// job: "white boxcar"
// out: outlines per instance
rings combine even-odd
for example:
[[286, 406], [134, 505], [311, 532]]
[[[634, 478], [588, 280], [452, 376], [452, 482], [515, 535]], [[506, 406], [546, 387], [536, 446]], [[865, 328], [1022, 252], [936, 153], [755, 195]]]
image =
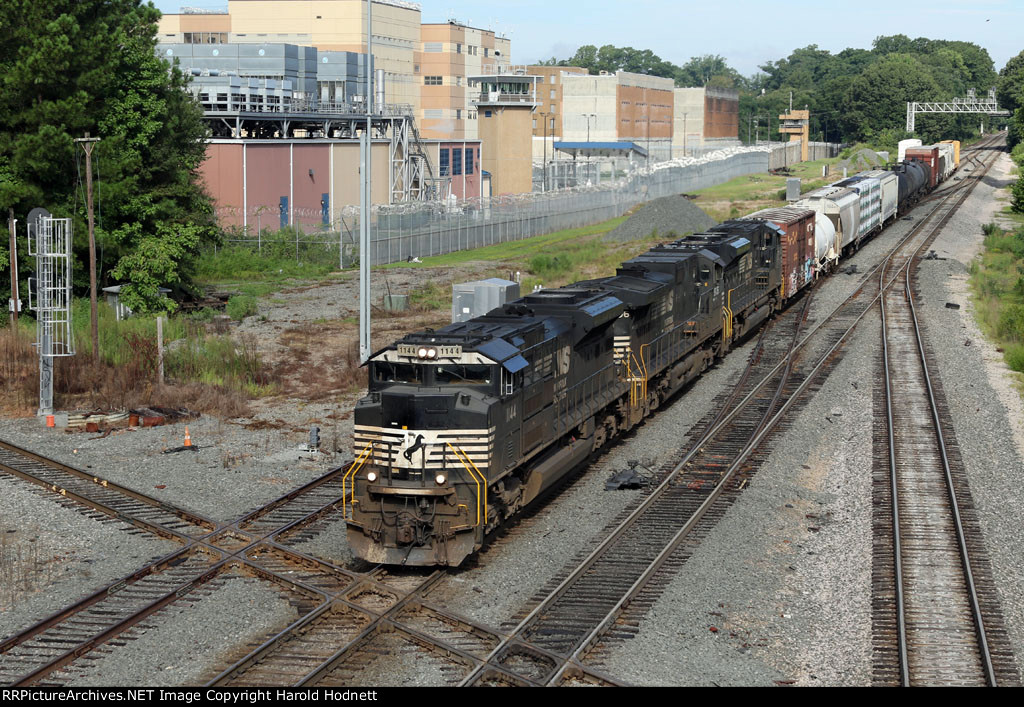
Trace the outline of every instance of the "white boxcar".
[[880, 179], [867, 177], [860, 173], [853, 177], [837, 182], [834, 186], [847, 188], [857, 193], [859, 200], [859, 221], [857, 239], [861, 240], [881, 227], [881, 194]]
[[913, 147], [918, 147], [922, 146], [922, 141], [919, 139], [906, 139], [908, 140], [903, 140], [898, 143], [898, 162], [904, 162], [906, 155], [906, 149]]
[[885, 170], [873, 170], [862, 173], [861, 176], [870, 177], [879, 179], [881, 190], [881, 220], [883, 226], [896, 217], [898, 208], [898, 195], [899, 189], [898, 178], [893, 172]]
[[940, 166], [940, 179], [945, 180], [954, 172], [956, 167], [954, 146], [950, 143], [938, 143], [933, 146], [939, 148]]
[[835, 235], [835, 245], [832, 246], [837, 254], [842, 252], [843, 248], [857, 240], [859, 227], [860, 199], [857, 193], [849, 189], [830, 185], [805, 194], [794, 206], [811, 209], [825, 216], [832, 224]]

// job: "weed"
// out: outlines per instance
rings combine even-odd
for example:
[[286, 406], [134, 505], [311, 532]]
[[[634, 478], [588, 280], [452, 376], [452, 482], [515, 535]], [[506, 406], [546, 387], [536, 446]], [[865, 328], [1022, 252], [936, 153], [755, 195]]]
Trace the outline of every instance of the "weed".
[[258, 308], [256, 298], [250, 295], [237, 295], [229, 298], [226, 307], [226, 312], [233, 320], [240, 321], [249, 316], [253, 316], [258, 312]]

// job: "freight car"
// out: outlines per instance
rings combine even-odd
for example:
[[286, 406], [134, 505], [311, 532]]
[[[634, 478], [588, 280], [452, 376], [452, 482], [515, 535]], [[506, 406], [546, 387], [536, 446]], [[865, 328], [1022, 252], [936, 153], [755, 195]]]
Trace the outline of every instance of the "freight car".
[[[892, 194], [900, 214], [931, 187], [929, 165], [910, 157], [891, 174], [868, 174], [811, 192], [791, 207], [766, 210], [657, 247], [621, 265], [615, 276], [532, 293], [476, 319], [409, 335], [373, 355], [369, 362], [369, 392], [355, 407], [355, 461], [344, 476], [342, 497], [350, 548], [356, 556], [376, 563], [456, 566], [481, 547], [486, 535], [588, 459], [616, 436], [630, 430], [809, 285], [893, 216]], [[938, 159], [938, 147], [927, 153]]]

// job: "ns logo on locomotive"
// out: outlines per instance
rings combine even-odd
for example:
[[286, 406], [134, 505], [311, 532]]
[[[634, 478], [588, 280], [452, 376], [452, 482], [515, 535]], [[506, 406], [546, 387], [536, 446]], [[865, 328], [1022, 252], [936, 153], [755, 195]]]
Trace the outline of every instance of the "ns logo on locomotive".
[[355, 407], [355, 461], [344, 477], [343, 503], [352, 553], [373, 563], [456, 566], [482, 546], [485, 536], [622, 432], [628, 431], [821, 275], [833, 271], [841, 258], [937, 184], [938, 147], [924, 159], [911, 158], [891, 171], [869, 172], [812, 192], [792, 206], [762, 211], [656, 248], [622, 265], [614, 276], [536, 292], [475, 319], [408, 336], [370, 357], [368, 395]]

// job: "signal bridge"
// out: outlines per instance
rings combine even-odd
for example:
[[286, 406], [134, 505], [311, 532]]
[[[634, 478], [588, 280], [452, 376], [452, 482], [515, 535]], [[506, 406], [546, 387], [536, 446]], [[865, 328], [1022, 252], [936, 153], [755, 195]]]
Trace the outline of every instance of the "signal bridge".
[[951, 101], [943, 102], [907, 102], [906, 132], [914, 132], [916, 113], [959, 113], [982, 114], [993, 116], [1009, 116], [1009, 111], [1000, 109], [997, 102], [994, 87], [988, 91], [988, 98], [978, 98], [974, 89], [969, 89], [967, 98], [956, 98]]

